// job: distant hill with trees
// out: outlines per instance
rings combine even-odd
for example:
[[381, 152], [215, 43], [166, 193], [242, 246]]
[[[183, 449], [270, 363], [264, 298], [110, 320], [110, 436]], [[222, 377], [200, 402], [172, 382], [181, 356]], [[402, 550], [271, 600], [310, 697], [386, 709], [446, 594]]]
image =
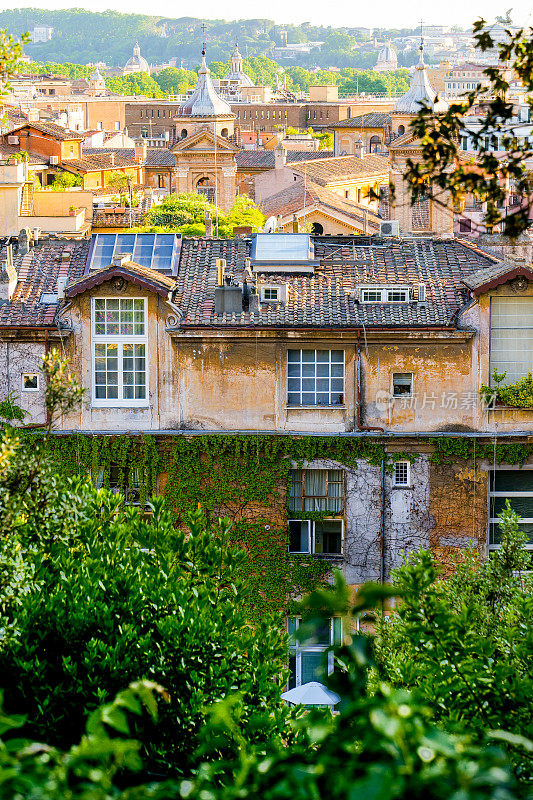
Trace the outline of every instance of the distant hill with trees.
[[[299, 55], [292, 63], [305, 67], [371, 68], [377, 59], [377, 50], [365, 29], [316, 26], [306, 23], [299, 25], [279, 25], [268, 19], [258, 19], [231, 21], [219, 20], [203, 20], [192, 17], [173, 18], [133, 14], [124, 14], [113, 11], [97, 13], [80, 9], [54, 10], [23, 8], [0, 11], [0, 27], [15, 35], [34, 30], [34, 26], [52, 26], [54, 31], [51, 41], [26, 44], [25, 51], [35, 62], [84, 63], [102, 61], [113, 67], [122, 66], [131, 55], [135, 41], [139, 42], [143, 56], [151, 63], [164, 63], [175, 57], [183, 61], [183, 67], [190, 68], [196, 64], [203, 35], [201, 26], [205, 23], [210, 59], [225, 62], [229, 57], [235, 41], [239, 43], [243, 56], [272, 58], [274, 49], [285, 43], [285, 32], [287, 44], [323, 41], [323, 46]], [[396, 35], [408, 34], [413, 31], [394, 31]], [[382, 40], [388, 32], [380, 30], [378, 35]]]

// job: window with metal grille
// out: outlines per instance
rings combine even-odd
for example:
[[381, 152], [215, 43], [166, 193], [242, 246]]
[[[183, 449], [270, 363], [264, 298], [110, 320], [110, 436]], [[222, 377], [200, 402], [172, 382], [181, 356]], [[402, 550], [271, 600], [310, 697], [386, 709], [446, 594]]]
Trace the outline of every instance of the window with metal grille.
[[299, 617], [288, 617], [287, 622], [287, 630], [289, 637], [289, 669], [290, 675], [288, 683], [289, 689], [302, 685], [311, 681], [323, 681], [324, 675], [333, 672], [333, 653], [326, 653], [329, 647], [342, 644], [342, 619], [338, 617], [333, 617], [328, 620], [319, 628], [315, 630], [315, 635], [307, 639], [301, 640], [295, 636], [302, 621]]
[[335, 406], [342, 405], [344, 401], [344, 350], [288, 350], [287, 357], [287, 402], [289, 406]]
[[532, 552], [532, 568], [533, 566], [533, 469], [496, 469], [489, 472], [488, 547], [490, 551], [499, 549], [501, 542], [501, 531], [499, 525], [498, 514], [504, 509], [506, 500], [509, 499], [512, 508], [521, 518], [519, 526], [529, 537], [529, 541], [525, 548]]
[[408, 487], [410, 484], [410, 463], [407, 461], [398, 461], [394, 463], [393, 476], [393, 486], [398, 487]]

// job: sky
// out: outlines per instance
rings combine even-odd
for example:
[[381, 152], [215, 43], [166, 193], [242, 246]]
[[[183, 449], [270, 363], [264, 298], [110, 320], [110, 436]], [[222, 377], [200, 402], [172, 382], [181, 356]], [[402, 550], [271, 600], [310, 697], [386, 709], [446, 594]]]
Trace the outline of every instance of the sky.
[[[180, 8], [166, 0], [154, 0], [147, 6], [145, 0], [93, 0], [89, 3], [55, 0], [40, 3], [33, 0], [23, 0], [17, 3], [0, 3], [0, 9], [19, 7], [37, 7], [55, 9], [82, 7], [92, 11], [102, 11], [110, 9], [125, 13], [137, 13], [175, 17], [188, 15], [206, 19], [233, 19], [268, 18], [280, 23], [298, 24], [306, 21], [315, 24], [336, 27], [348, 26], [413, 28], [419, 24], [422, 17], [427, 24], [458, 25], [465, 28], [482, 15], [486, 20], [493, 20], [496, 15], [504, 15], [511, 0], [485, 0], [452, 0], [439, 4], [439, 11], [431, 12], [432, 4], [423, 1], [406, 3], [395, 0], [381, 0], [380, 4], [347, 2], [342, 0], [333, 6], [323, 0], [272, 0], [267, 4], [252, 4], [247, 0], [232, 0], [231, 5], [221, 4], [219, 0], [206, 0], [194, 7]], [[515, 0], [512, 12], [513, 21], [519, 25], [532, 24], [533, 18], [532, 0]]]

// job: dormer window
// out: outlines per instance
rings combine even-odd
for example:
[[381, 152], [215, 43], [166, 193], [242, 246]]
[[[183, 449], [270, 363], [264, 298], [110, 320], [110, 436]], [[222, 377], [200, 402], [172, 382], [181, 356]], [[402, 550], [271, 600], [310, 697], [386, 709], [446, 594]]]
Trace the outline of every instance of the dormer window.
[[383, 286], [385, 287], [369, 287], [361, 288], [360, 293], [360, 301], [363, 303], [404, 303], [409, 302], [410, 297], [409, 288], [405, 287]]
[[262, 294], [262, 300], [265, 302], [279, 302], [279, 287], [264, 287]]

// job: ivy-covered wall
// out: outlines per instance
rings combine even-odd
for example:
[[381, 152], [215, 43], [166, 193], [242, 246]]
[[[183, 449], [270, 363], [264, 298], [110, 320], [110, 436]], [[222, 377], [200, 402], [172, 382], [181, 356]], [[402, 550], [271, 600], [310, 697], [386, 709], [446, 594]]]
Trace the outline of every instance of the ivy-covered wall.
[[[52, 437], [51, 445], [60, 469], [66, 474], [104, 474], [104, 485], [109, 485], [111, 463], [119, 466], [119, 483], [122, 488], [131, 482], [131, 471], [136, 469], [140, 482], [141, 504], [154, 493], [163, 494], [166, 506], [174, 516], [177, 524], [183, 524], [185, 514], [200, 504], [211, 519], [226, 515], [234, 521], [233, 535], [249, 554], [248, 566], [253, 598], [250, 616], [257, 619], [267, 609], [285, 610], [290, 599], [327, 580], [335, 561], [317, 556], [290, 556], [287, 551], [287, 491], [291, 466], [306, 462], [333, 461], [364, 477], [364, 469], [376, 484], [382, 459], [388, 471], [397, 458], [407, 458], [414, 464], [428, 463], [429, 469], [419, 471], [419, 475], [428, 475], [426, 496], [409, 502], [425, 506], [414, 511], [402, 530], [419, 526], [431, 532], [426, 540], [443, 563], [449, 562], [456, 551], [471, 540], [481, 546], [486, 531], [486, 473], [479, 468], [481, 464], [502, 463], [520, 465], [533, 458], [533, 444], [516, 441], [447, 437], [404, 440], [403, 453], [393, 441], [381, 438], [201, 434], [169, 436], [141, 436], [61, 435]], [[391, 513], [385, 514], [386, 534], [398, 553], [402, 551], [401, 522], [392, 514], [394, 497], [390, 494]], [[368, 503], [377, 504], [379, 485]], [[380, 546], [369, 538], [370, 545]]]

